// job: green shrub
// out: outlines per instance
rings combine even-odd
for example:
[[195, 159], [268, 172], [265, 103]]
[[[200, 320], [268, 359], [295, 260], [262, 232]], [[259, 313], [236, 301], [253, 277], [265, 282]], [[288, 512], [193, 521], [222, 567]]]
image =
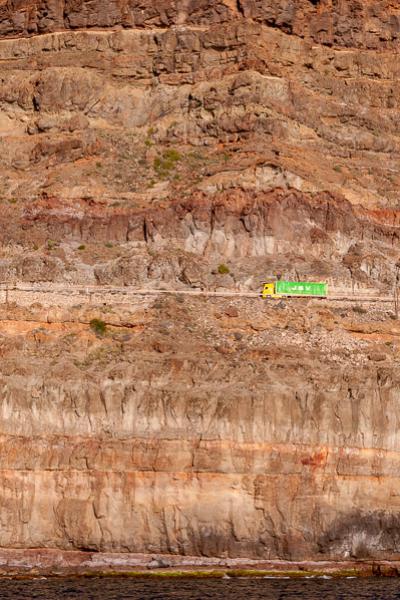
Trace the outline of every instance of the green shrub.
[[177, 163], [181, 160], [182, 156], [176, 149], [168, 149], [164, 151], [162, 155], [155, 158], [154, 161], [154, 169], [158, 176], [162, 178], [168, 177], [172, 171], [176, 168]]
[[82, 244], [83, 245], [78, 246], [77, 250], [78, 249], [80, 251], [82, 251], [86, 249], [86, 246]]
[[163, 155], [164, 159], [172, 162], [175, 163], [181, 160], [181, 155], [176, 149], [172, 148], [167, 150], [163, 153]]
[[107, 327], [105, 322], [99, 319], [95, 318], [90, 321], [90, 327], [96, 334], [100, 335], [104, 335], [106, 332], [106, 327]]
[[229, 274], [230, 272], [230, 270], [228, 266], [224, 264], [220, 264], [218, 267], [218, 273], [221, 274]]

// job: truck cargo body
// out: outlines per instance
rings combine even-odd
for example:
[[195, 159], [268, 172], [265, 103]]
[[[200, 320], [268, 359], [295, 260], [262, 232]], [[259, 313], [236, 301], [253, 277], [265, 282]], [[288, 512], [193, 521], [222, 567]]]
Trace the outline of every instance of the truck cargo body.
[[323, 283], [311, 282], [299, 282], [277, 281], [275, 284], [275, 294], [282, 296], [304, 296], [323, 297], [327, 297], [327, 284], [322, 282]]

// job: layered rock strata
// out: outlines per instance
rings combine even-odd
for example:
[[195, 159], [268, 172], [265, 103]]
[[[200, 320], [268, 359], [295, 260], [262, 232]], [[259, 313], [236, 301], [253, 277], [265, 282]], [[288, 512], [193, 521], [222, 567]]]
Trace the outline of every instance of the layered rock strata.
[[[355, 312], [351, 306], [303, 302], [266, 306], [259, 300], [243, 300], [227, 305], [226, 300], [176, 299], [147, 300], [135, 306], [44, 309], [2, 309], [1, 487], [0, 500], [3, 506], [2, 547], [48, 547], [108, 552], [159, 553], [193, 556], [268, 559], [396, 558], [399, 546], [395, 513], [398, 464], [396, 405], [398, 389], [398, 326], [391, 321], [389, 312], [374, 305]], [[98, 338], [86, 325], [94, 315], [109, 324], [106, 336]]]
[[[1, 195], [10, 198], [31, 198], [42, 194], [99, 198], [122, 202], [149, 201], [188, 194], [198, 187], [209, 194], [222, 189], [243, 188], [250, 192], [278, 188], [337, 192], [354, 203], [397, 207], [398, 122], [398, 69], [395, 55], [398, 12], [390, 3], [326, 2], [304, 2], [238, 4], [205, 2], [171, 3], [112, 3], [52, 3], [45, 7], [43, 3], [4, 3], [0, 49], [1, 69], [0, 164], [3, 172]], [[117, 32], [110, 26], [121, 21], [122, 10], [141, 15], [141, 23], [135, 16]], [[74, 13], [80, 18], [74, 29], [66, 31]], [[325, 22], [331, 41], [325, 44], [321, 22]]]
[[[0, 279], [3, 284], [40, 283], [257, 292], [263, 278], [323, 279], [352, 293], [368, 290], [390, 295], [399, 279], [398, 77], [399, 9], [395, 2], [329, 0], [265, 2], [238, 0], [79, 2], [0, 2]], [[265, 304], [260, 299], [206, 300], [178, 295], [125, 303], [42, 301], [37, 295], [29, 308], [5, 297], [0, 307], [0, 463], [1, 547], [11, 549], [42, 548], [73, 551], [273, 560], [399, 559], [398, 496], [399, 463], [397, 426], [399, 334], [395, 305], [293, 301]]]

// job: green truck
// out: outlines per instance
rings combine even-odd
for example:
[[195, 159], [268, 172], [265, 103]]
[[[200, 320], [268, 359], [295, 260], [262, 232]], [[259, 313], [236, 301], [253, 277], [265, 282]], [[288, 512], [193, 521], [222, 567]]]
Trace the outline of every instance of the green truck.
[[277, 281], [273, 283], [267, 282], [263, 284], [262, 294], [262, 298], [301, 297], [310, 297], [327, 298], [328, 291], [327, 287], [327, 283], [321, 282], [299, 282]]

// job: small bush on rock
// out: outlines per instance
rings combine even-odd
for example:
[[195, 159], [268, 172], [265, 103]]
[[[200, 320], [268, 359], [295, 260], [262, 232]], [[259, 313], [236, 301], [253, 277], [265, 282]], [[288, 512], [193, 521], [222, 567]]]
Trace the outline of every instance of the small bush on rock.
[[175, 149], [166, 149], [161, 156], [157, 156], [154, 160], [154, 169], [158, 176], [163, 179], [168, 177], [175, 168], [182, 157], [180, 153]]
[[104, 335], [106, 332], [106, 327], [107, 327], [105, 322], [99, 319], [95, 318], [90, 321], [90, 328], [98, 335]]
[[229, 274], [230, 272], [230, 270], [228, 266], [224, 264], [220, 264], [218, 267], [218, 273], [221, 274]]

